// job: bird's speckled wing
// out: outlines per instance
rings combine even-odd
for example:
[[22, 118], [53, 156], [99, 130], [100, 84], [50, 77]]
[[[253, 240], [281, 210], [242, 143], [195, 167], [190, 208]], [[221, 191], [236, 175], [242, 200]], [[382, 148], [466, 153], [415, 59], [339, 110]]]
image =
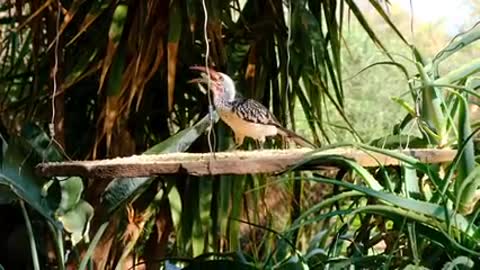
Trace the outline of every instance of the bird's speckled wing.
[[268, 125], [276, 125], [274, 126], [280, 125], [278, 121], [272, 113], [270, 113], [268, 109], [262, 104], [252, 99], [238, 98], [232, 102], [232, 111], [241, 118], [249, 122]]

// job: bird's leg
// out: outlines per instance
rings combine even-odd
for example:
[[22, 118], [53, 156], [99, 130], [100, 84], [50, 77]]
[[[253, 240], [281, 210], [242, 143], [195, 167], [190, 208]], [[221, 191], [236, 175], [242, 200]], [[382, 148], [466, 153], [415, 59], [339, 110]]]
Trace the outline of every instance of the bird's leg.
[[257, 145], [257, 149], [262, 149], [263, 151], [264, 145], [266, 140], [264, 136], [263, 138], [262, 138], [255, 140]]
[[234, 137], [235, 145], [228, 149], [228, 151], [232, 151], [238, 149], [243, 143], [244, 139], [244, 135], [242, 134], [235, 134]]
[[235, 139], [236, 149], [240, 147], [243, 143], [244, 139], [244, 135], [242, 134], [235, 134]]
[[281, 137], [283, 138], [283, 149], [288, 149], [290, 146], [290, 142], [289, 138], [285, 137]]
[[288, 142], [286, 137], [281, 135], [280, 136], [280, 145], [281, 149], [287, 149], [288, 145]]

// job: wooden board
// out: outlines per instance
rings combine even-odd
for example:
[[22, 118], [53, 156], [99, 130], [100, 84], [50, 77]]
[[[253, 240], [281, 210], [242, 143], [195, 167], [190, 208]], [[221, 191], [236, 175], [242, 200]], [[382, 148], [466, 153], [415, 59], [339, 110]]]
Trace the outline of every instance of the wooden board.
[[[151, 155], [141, 155], [103, 160], [44, 163], [38, 164], [36, 170], [39, 175], [48, 177], [55, 176], [79, 176], [95, 178], [136, 177], [171, 174], [209, 175], [236, 174], [279, 173], [298, 163], [311, 153], [311, 149], [267, 150], [220, 152], [213, 155], [209, 153], [182, 153]], [[338, 149], [339, 148], [315, 153], [315, 155], [341, 155], [352, 159], [365, 167], [373, 167], [381, 165], [398, 165], [400, 161], [377, 153], [348, 148]], [[399, 151], [414, 157], [425, 163], [440, 163], [452, 161], [457, 150], [412, 149]], [[325, 164], [300, 168], [298, 169], [309, 170], [325, 169]]]

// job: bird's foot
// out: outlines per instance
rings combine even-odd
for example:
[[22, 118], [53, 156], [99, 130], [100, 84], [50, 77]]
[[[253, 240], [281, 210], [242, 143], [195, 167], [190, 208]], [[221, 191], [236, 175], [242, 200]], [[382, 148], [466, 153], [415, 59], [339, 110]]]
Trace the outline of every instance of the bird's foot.
[[283, 141], [283, 149], [289, 149], [290, 147], [290, 145], [291, 141], [287, 138], [285, 138], [281, 141]]
[[239, 147], [240, 149], [241, 144], [236, 144], [232, 146], [225, 151], [228, 152], [229, 152], [237, 150]]
[[263, 150], [264, 148], [265, 140], [256, 140], [256, 148], [259, 150]]

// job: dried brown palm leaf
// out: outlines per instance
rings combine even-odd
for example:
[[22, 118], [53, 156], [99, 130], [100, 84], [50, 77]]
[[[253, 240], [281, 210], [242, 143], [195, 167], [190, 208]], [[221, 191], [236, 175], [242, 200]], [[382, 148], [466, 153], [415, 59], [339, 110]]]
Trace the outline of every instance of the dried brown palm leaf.
[[100, 76], [99, 89], [99, 93], [102, 89], [108, 72], [113, 62], [115, 54], [120, 43], [127, 17], [128, 7], [126, 4], [118, 4], [115, 9], [109, 31], [109, 38], [106, 55], [103, 61], [102, 71]]
[[[135, 27], [132, 27], [129, 36], [129, 42], [132, 48], [139, 48], [133, 51], [132, 62], [134, 66], [133, 71], [134, 75], [132, 79], [129, 83], [124, 85], [125, 89], [122, 89], [122, 95], [125, 96], [125, 103], [121, 110], [129, 111], [135, 99], [136, 103], [135, 109], [138, 110], [142, 100], [146, 83], [156, 74], [164, 55], [164, 39], [167, 29], [167, 22], [168, 15], [165, 11], [166, 7], [166, 1], [148, 1], [145, 8], [138, 8], [136, 18], [140, 18], [133, 23], [138, 25], [142, 31], [135, 31]], [[146, 10], [146, 16], [139, 15]]]
[[100, 131], [97, 134], [94, 145], [92, 151], [92, 159], [97, 159], [97, 152], [101, 142], [105, 139], [106, 149], [106, 156], [108, 156], [109, 150], [111, 143], [113, 128], [116, 124], [119, 113], [118, 104], [119, 96], [107, 96], [104, 108], [101, 112], [99, 118], [97, 122], [97, 127], [101, 127]]
[[174, 98], [175, 80], [177, 65], [177, 58], [180, 38], [181, 36], [182, 25], [183, 23], [181, 15], [181, 10], [179, 6], [179, 1], [173, 3], [170, 9], [169, 34], [167, 48], [168, 75], [168, 111], [173, 111]]
[[[62, 36], [65, 30], [69, 24], [70, 24], [77, 13], [77, 12], [81, 6], [85, 1], [86, 0], [74, 0], [71, 4], [69, 9], [66, 11], [61, 25], [58, 34], [57, 34], [59, 37]], [[50, 42], [50, 44], [47, 48], [47, 51], [50, 51], [53, 47], [55, 43], [55, 39], [54, 41]], [[50, 0], [46, 2], [50, 2], [53, 0]]]
[[[152, 36], [150, 41], [146, 50], [146, 54], [145, 61], [141, 61], [138, 67], [138, 72], [139, 76], [136, 76], [133, 84], [133, 88], [137, 89], [136, 94], [137, 99], [135, 110], [139, 111], [138, 110], [142, 100], [143, 96], [143, 92], [146, 84], [154, 75], [158, 69], [163, 59], [164, 53], [164, 47], [163, 40]], [[134, 95], [130, 95], [129, 104], [133, 102]]]
[[[135, 16], [141, 19], [137, 20], [133, 24], [138, 24], [141, 30], [139, 36], [138, 31], [131, 31], [129, 35], [129, 43], [133, 44], [132, 47], [138, 47], [138, 50], [135, 50], [132, 62], [135, 66], [134, 72], [135, 74], [128, 91], [123, 94], [128, 96], [128, 98], [126, 110], [129, 112], [135, 98], [136, 100], [136, 104], [135, 108], [137, 111], [142, 100], [144, 88], [146, 84], [153, 76], [158, 69], [160, 62], [163, 57], [163, 39], [166, 27], [164, 22], [167, 16], [158, 11], [162, 9], [157, 0], [153, 2], [148, 2], [145, 8], [147, 11], [147, 16]], [[139, 8], [137, 14], [144, 11]], [[157, 52], [161, 49], [161, 53]]]
[[174, 98], [175, 80], [176, 70], [177, 58], [179, 42], [175, 42], [168, 42], [167, 48], [168, 60], [168, 110], [171, 111], [173, 110]]
[[88, 30], [90, 27], [103, 13], [114, 1], [94, 1], [89, 11], [85, 17], [79, 28], [76, 35], [64, 46], [67, 47], [75, 43], [79, 37], [83, 34], [88, 33]]

